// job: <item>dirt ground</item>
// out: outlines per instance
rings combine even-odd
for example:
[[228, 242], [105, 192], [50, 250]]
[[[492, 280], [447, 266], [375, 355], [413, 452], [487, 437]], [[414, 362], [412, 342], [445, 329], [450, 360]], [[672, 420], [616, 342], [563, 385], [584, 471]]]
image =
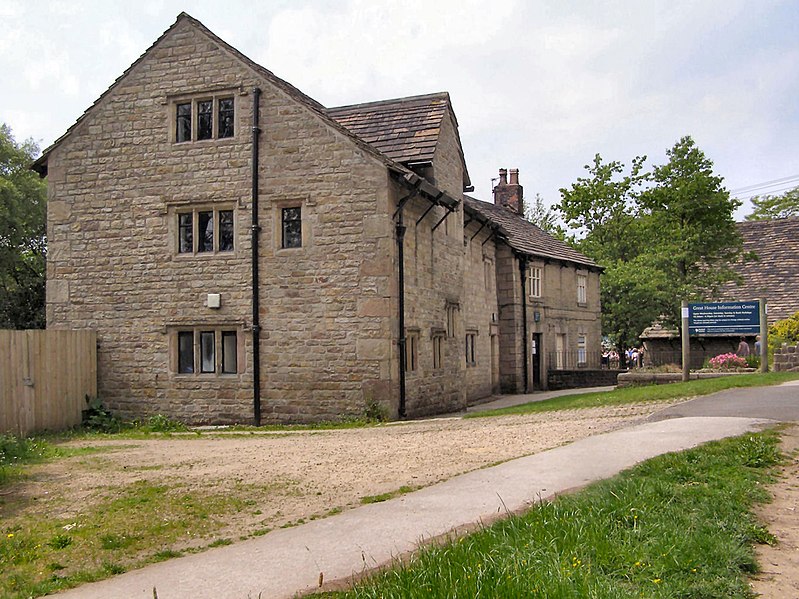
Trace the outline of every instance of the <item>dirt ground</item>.
[[[395, 492], [402, 487], [421, 488], [466, 472], [565, 444], [589, 436], [631, 425], [670, 404], [649, 404], [575, 410], [530, 415], [472, 419], [446, 418], [355, 429], [261, 433], [204, 433], [142, 439], [71, 441], [68, 445], [102, 447], [102, 452], [76, 456], [32, 468], [30, 478], [6, 491], [18, 496], [14, 504], [43, 518], [69, 518], [130, 485], [143, 481], [211, 493], [227, 490], [248, 501], [253, 508], [230, 514], [223, 529], [215, 531], [214, 538], [245, 538], [259, 531], [297, 523], [361, 505], [361, 498]], [[763, 597], [799, 597], [799, 533], [796, 510], [799, 499], [799, 426], [785, 430], [783, 450], [792, 458], [784, 467], [784, 475], [772, 489], [776, 499], [759, 510], [759, 516], [778, 540], [777, 546], [757, 548], [763, 572], [753, 580], [752, 589]], [[210, 539], [187, 539], [185, 547], [208, 545]], [[0, 519], [15, 515], [6, 513], [0, 507]]]
[[[12, 490], [27, 508], [43, 518], [70, 518], [119, 490], [140, 481], [210, 493], [227, 490], [250, 502], [251, 508], [227, 516], [225, 528], [216, 532], [214, 537], [236, 539], [270, 528], [296, 523], [360, 505], [363, 497], [395, 492], [402, 487], [421, 488], [472, 470], [548, 449], [591, 435], [613, 430], [640, 420], [667, 404], [651, 404], [575, 410], [532, 415], [472, 419], [443, 418], [366, 428], [318, 431], [269, 433], [189, 434], [169, 438], [74, 441], [68, 445], [103, 447], [104, 451], [34, 467], [29, 480]], [[195, 539], [186, 546], [207, 544], [209, 539]]]
[[757, 547], [758, 560], [761, 566], [761, 573], [752, 580], [752, 590], [760, 596], [771, 598], [792, 598], [799, 597], [799, 524], [797, 510], [799, 506], [799, 425], [784, 430], [782, 437], [782, 450], [788, 458], [786, 464], [782, 467], [779, 481], [769, 488], [774, 497], [772, 502], [761, 507], [758, 511], [758, 516], [768, 529], [777, 539], [777, 545], [762, 545]]

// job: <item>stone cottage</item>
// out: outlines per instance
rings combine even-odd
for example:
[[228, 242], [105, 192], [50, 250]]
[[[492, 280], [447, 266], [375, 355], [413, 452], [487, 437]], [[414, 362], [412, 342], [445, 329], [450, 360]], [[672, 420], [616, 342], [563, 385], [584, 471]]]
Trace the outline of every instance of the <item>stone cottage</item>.
[[493, 206], [462, 195], [471, 188], [450, 97], [445, 93], [328, 109], [243, 55], [185, 12], [33, 165], [48, 181], [47, 321], [50, 328], [92, 328], [98, 332], [98, 390], [105, 404], [126, 417], [160, 413], [192, 423], [289, 422], [334, 419], [382, 408], [392, 418], [462, 410], [467, 403], [500, 390], [514, 392], [546, 386], [547, 368], [564, 367], [571, 351], [577, 366], [588, 367], [590, 351], [599, 347], [599, 267], [522, 219], [523, 200], [517, 172], [502, 175]]

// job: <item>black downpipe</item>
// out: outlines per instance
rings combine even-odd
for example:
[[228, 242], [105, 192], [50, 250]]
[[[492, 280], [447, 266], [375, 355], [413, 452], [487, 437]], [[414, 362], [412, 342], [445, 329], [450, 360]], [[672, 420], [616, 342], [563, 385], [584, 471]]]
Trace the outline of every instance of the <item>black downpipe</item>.
[[258, 183], [259, 157], [259, 135], [261, 131], [259, 127], [259, 107], [261, 90], [255, 86], [253, 93], [252, 158], [252, 171], [251, 244], [252, 268], [252, 326], [253, 348], [253, 395], [254, 425], [259, 427], [261, 422], [260, 371], [260, 334], [259, 297], [259, 234], [261, 229], [259, 224], [258, 207], [259, 188]]
[[523, 339], [523, 371], [524, 393], [529, 392], [528, 355], [528, 334], [527, 311], [527, 303], [526, 298], [527, 292], [526, 288], [527, 268], [528, 263], [526, 258], [519, 257], [519, 265], [521, 277], [522, 309]]
[[406, 383], [405, 350], [406, 339], [405, 334], [404, 293], [404, 239], [406, 228], [403, 222], [403, 215], [401, 209], [398, 214], [398, 219], [396, 225], [396, 234], [398, 250], [398, 298], [399, 336], [398, 340], [399, 350], [399, 397], [398, 418], [406, 418]]

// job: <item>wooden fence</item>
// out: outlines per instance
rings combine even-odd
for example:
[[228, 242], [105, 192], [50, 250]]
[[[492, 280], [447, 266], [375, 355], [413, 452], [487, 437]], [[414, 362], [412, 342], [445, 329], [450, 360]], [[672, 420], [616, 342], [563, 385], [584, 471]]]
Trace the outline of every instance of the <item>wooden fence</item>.
[[0, 431], [23, 435], [38, 431], [67, 429], [80, 423], [83, 410], [86, 406], [85, 396], [95, 397], [97, 392], [97, 367], [96, 332], [88, 330], [73, 331], [67, 330], [28, 330], [24, 331], [0, 330]]

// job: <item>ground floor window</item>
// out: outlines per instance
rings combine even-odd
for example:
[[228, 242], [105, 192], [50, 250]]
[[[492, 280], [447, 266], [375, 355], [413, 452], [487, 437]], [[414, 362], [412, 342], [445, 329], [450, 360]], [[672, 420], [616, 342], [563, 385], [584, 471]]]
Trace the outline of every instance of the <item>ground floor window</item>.
[[418, 353], [419, 335], [418, 331], [406, 331], [405, 348], [405, 368], [406, 372], [416, 372], [418, 365]]
[[466, 352], [466, 363], [467, 367], [471, 367], [476, 366], [476, 351], [475, 347], [476, 339], [476, 333], [470, 332], [466, 334], [465, 354]]
[[177, 373], [182, 374], [235, 374], [239, 372], [238, 359], [238, 332], [234, 330], [207, 327], [197, 327], [190, 329], [177, 331]]
[[579, 335], [577, 339], [577, 359], [578, 365], [584, 366], [587, 361], [587, 354], [586, 335]]
[[443, 364], [443, 351], [444, 335], [434, 335], [432, 339], [433, 343], [433, 368], [438, 369], [442, 368]]

